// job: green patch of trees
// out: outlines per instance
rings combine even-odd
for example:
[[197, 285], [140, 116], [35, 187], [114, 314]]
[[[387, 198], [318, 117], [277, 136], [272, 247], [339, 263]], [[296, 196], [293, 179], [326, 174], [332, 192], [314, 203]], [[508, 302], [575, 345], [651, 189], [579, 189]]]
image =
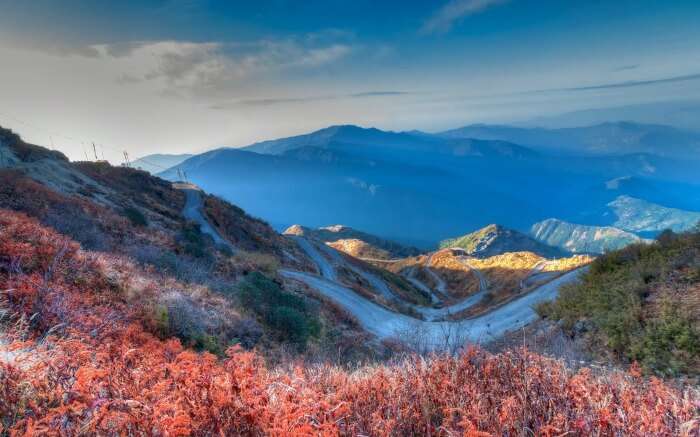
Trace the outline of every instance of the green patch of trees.
[[661, 233], [654, 244], [635, 244], [600, 257], [591, 264], [589, 271], [582, 275], [580, 281], [562, 287], [557, 300], [542, 305], [537, 309], [541, 315], [561, 321], [565, 329], [576, 330], [578, 321], [586, 321], [592, 328], [589, 333], [594, 344], [604, 345], [623, 361], [637, 361], [650, 372], [665, 376], [697, 372], [700, 347], [700, 333], [698, 329], [698, 315], [693, 313], [676, 294], [674, 298], [659, 291], [664, 286], [683, 287], [682, 281], [691, 285], [700, 281], [700, 275], [694, 274], [700, 270], [700, 234], [696, 232], [677, 234], [668, 231]]
[[288, 292], [282, 289], [278, 284], [259, 272], [252, 272], [245, 277], [238, 286], [238, 295], [243, 306], [258, 315], [266, 325], [272, 329], [279, 340], [294, 344], [303, 349], [310, 338], [318, 335], [320, 331], [320, 323], [316, 309], [311, 306], [305, 298]]

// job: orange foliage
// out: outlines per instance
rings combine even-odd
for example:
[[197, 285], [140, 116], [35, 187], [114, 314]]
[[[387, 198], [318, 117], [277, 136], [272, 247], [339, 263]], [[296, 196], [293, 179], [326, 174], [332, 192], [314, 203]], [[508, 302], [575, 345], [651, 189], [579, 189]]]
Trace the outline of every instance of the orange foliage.
[[[145, 331], [137, 315], [103, 279], [98, 268], [77, 246], [25, 216], [0, 210], [0, 288], [6, 296], [6, 306], [18, 316], [0, 332], [0, 431], [13, 435], [151, 435], [170, 436], [203, 435], [517, 435], [528, 432], [543, 435], [655, 435], [696, 434], [699, 396], [691, 391], [683, 392], [654, 379], [646, 381], [636, 375], [618, 373], [601, 376], [586, 370], [573, 374], [558, 362], [524, 351], [494, 355], [472, 348], [458, 356], [410, 357], [399, 363], [365, 367], [351, 372], [329, 365], [283, 370], [269, 370], [257, 353], [230, 347], [225, 360], [184, 349], [177, 340], [160, 340]], [[30, 323], [27, 333], [20, 332], [24, 321], [37, 311], [42, 323]]]

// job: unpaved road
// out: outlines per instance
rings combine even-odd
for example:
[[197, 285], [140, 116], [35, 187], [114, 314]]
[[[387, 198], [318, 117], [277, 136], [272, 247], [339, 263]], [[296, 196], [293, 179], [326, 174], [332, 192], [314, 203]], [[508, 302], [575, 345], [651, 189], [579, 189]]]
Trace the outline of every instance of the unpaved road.
[[383, 280], [371, 273], [364, 270], [348, 261], [335, 249], [325, 244], [321, 243], [319, 246], [321, 250], [325, 253], [338, 264], [346, 267], [361, 277], [370, 284], [370, 286], [387, 299], [392, 300], [398, 298]]
[[[434, 255], [434, 253], [428, 257], [425, 266], [425, 270], [433, 279], [436, 283], [436, 291], [443, 296], [446, 296], [446, 284], [444, 280], [437, 274], [431, 269], [430, 264], [432, 263], [432, 259]], [[435, 296], [438, 297], [440, 296]]]
[[337, 276], [335, 268], [314, 246], [310, 241], [303, 237], [297, 236], [288, 236], [298, 243], [300, 247], [312, 260], [316, 265], [322, 277], [323, 277], [331, 281], [337, 281]]
[[193, 187], [178, 187], [186, 194], [186, 203], [182, 213], [186, 218], [199, 224], [201, 232], [210, 235], [214, 240], [216, 244], [222, 245], [226, 246], [236, 253], [237, 250], [233, 244], [227, 240], [221, 237], [219, 233], [214, 229], [202, 213], [203, 200], [201, 190]]
[[[358, 295], [353, 291], [342, 284], [338, 283], [337, 276], [334, 266], [317, 250], [313, 243], [302, 237], [291, 237], [299, 242], [300, 246], [317, 265], [321, 273], [322, 278], [312, 275], [304, 274], [303, 278], [298, 276], [294, 278], [306, 283], [313, 288], [318, 289], [318, 284], [324, 284], [326, 291], [333, 289], [333, 285], [345, 290], [358, 298], [383, 310], [390, 314], [396, 314]], [[488, 290], [488, 283], [481, 273], [475, 269], [480, 280], [480, 291], [452, 305], [440, 308], [432, 308], [408, 304], [427, 321], [420, 321], [408, 316], [400, 315], [414, 322], [429, 323], [436, 323], [451, 315], [463, 311], [480, 302], [484, 295]], [[328, 254], [335, 262], [345, 265], [367, 280], [378, 292], [386, 296], [396, 298], [384, 281], [376, 276], [357, 267], [348, 262], [334, 249], [323, 244], [320, 249]], [[310, 278], [326, 279], [326, 282], [318, 282]], [[292, 271], [286, 271], [285, 275], [289, 277]], [[439, 322], [453, 324], [455, 322]], [[325, 294], [324, 290], [318, 290]], [[517, 300], [527, 297], [523, 296]]]
[[346, 287], [318, 276], [301, 272], [286, 270], [279, 271], [283, 276], [303, 282], [336, 302], [352, 314], [366, 330], [381, 339], [410, 336], [419, 339], [427, 349], [438, 349], [458, 346], [465, 342], [484, 342], [502, 336], [505, 332], [518, 329], [537, 319], [537, 314], [532, 307], [538, 303], [555, 298], [561, 285], [574, 281], [585, 268], [568, 273], [488, 313], [471, 319], [458, 321], [421, 321], [402, 314], [393, 312], [370, 301]]

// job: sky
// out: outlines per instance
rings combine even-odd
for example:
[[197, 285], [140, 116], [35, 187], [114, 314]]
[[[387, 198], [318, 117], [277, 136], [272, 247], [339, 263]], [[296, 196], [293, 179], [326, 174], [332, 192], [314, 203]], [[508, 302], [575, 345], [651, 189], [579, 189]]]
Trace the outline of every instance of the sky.
[[477, 122], [510, 123], [582, 109], [700, 98], [700, 3], [696, 0], [655, 1], [643, 0], [442, 0], [438, 1], [314, 0], [199, 1], [189, 0], [115, 1], [97, 0], [0, 0], [0, 125], [18, 131], [26, 140], [60, 149], [73, 159], [82, 159], [94, 141], [103, 156], [118, 163], [125, 149], [132, 158], [152, 153], [198, 152], [220, 146], [243, 146], [256, 141], [303, 133], [334, 124], [355, 124], [393, 130], [441, 130]]

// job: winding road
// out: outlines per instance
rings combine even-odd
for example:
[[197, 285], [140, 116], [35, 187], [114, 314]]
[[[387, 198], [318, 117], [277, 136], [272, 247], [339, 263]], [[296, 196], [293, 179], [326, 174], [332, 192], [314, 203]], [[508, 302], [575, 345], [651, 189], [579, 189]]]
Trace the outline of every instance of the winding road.
[[202, 213], [203, 202], [201, 190], [195, 186], [190, 184], [173, 184], [174, 187], [183, 191], [186, 196], [186, 203], [182, 214], [189, 220], [196, 222], [200, 227], [201, 232], [211, 236], [216, 244], [226, 246], [235, 253], [237, 250], [233, 244], [221, 236], [212, 226]]
[[426, 321], [418, 320], [403, 314], [393, 312], [359, 295], [350, 289], [337, 283], [315, 275], [291, 270], [281, 270], [280, 274], [288, 278], [300, 281], [335, 301], [354, 316], [365, 329], [381, 339], [410, 336], [421, 339], [424, 347], [432, 350], [459, 346], [465, 342], [485, 342], [502, 336], [505, 332], [518, 329], [539, 318], [532, 307], [541, 302], [555, 298], [561, 285], [574, 281], [583, 269], [579, 269], [568, 273], [486, 314], [470, 319], [458, 321]]
[[[408, 304], [411, 308], [422, 316], [426, 321], [421, 321], [402, 314], [395, 313], [359, 295], [344, 285], [338, 282], [334, 266], [315, 248], [313, 243], [302, 237], [297, 236], [292, 237], [316, 264], [321, 272], [321, 277], [304, 273], [287, 270], [281, 271], [283, 275], [303, 282], [331, 298], [335, 299], [345, 293], [349, 293], [353, 296], [386, 312], [397, 316], [406, 317], [413, 322], [430, 323], [446, 323], [453, 326], [456, 322], [442, 321], [447, 317], [465, 310], [478, 303], [488, 291], [488, 283], [481, 273], [477, 273], [480, 280], [481, 289], [476, 293], [452, 305], [440, 308], [434, 308]], [[346, 266], [365, 278], [379, 293], [396, 298], [384, 281], [374, 275], [359, 268], [345, 261], [335, 249], [323, 245], [319, 247], [338, 263]], [[355, 311], [352, 306], [345, 308], [354, 314], [364, 311], [355, 305]], [[550, 284], [546, 284], [530, 293], [534, 293]], [[518, 301], [530, 295], [528, 294], [511, 302]], [[439, 329], [443, 330], [447, 325], [442, 325]], [[351, 302], [357, 302], [354, 298]], [[373, 331], [367, 327], [367, 331]], [[301, 273], [295, 276], [294, 273]], [[487, 314], [482, 317], [490, 316]]]

